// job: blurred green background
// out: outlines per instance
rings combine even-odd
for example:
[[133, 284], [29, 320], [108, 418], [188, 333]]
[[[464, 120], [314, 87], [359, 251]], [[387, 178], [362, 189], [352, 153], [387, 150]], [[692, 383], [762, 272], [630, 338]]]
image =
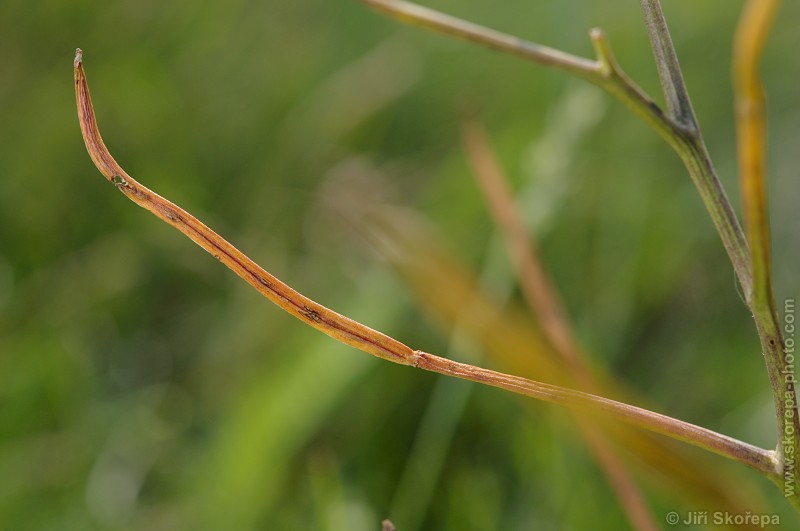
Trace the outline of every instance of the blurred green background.
[[[74, 107], [71, 59], [81, 46], [101, 130], [111, 151], [131, 175], [201, 218], [273, 273], [310, 297], [420, 349], [497, 368], [476, 343], [452, 334], [452, 324], [435, 318], [385, 256], [373, 252], [343, 212], [350, 201], [393, 205], [387, 212], [426, 221], [504, 307], [522, 301], [459, 142], [459, 109], [476, 105], [514, 187], [529, 190], [524, 209], [588, 354], [658, 410], [767, 447], [774, 443], [771, 397], [751, 320], [737, 292], [731, 267], [686, 173], [665, 144], [619, 104], [561, 73], [390, 21], [352, 1], [2, 1], [0, 15], [0, 530], [90, 529], [271, 529], [376, 530], [387, 516], [403, 531], [426, 529], [625, 529], [628, 523], [606, 480], [564, 413], [493, 390], [385, 363], [339, 345], [281, 312], [184, 237], [126, 200], [102, 179], [83, 148]], [[588, 27], [604, 27], [624, 68], [649, 92], [658, 97], [656, 75], [637, 2], [441, 0], [427, 4], [464, 18], [589, 57]], [[798, 296], [800, 165], [800, 31], [800, 4], [786, 1], [763, 64], [770, 97], [770, 156], [777, 300]], [[732, 199], [738, 205], [729, 67], [730, 41], [740, 2], [663, 2], [707, 142]], [[788, 530], [798, 522], [778, 490], [754, 473], [703, 452], [692, 452], [755, 504], [741, 509], [780, 514]], [[717, 510], [677, 491], [655, 473], [630, 465], [659, 524], [668, 511]]]

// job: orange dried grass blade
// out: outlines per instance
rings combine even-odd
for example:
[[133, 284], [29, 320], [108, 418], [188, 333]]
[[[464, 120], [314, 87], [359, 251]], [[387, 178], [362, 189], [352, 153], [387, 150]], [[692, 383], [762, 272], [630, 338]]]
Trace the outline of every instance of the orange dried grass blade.
[[475, 178], [479, 185], [493, 221], [503, 236], [525, 298], [547, 338], [557, 353], [562, 356], [580, 383], [590, 386], [591, 378], [581, 356], [559, 294], [552, 284], [539, 258], [535, 244], [531, 241], [521, 220], [507, 182], [492, 150], [483, 128], [475, 119], [462, 122], [462, 141]]

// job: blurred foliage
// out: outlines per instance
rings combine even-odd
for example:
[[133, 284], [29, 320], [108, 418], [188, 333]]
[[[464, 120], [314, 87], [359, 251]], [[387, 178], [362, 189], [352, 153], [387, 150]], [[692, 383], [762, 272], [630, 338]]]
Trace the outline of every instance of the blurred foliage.
[[[81, 46], [101, 128], [109, 148], [131, 175], [196, 214], [285, 281], [318, 301], [419, 348], [461, 359], [481, 359], [481, 350], [434, 317], [395, 270], [363, 244], [363, 231], [331, 213], [330, 198], [349, 184], [336, 176], [371, 167], [373, 186], [346, 189], [350, 194], [423, 217], [488, 290], [516, 305], [520, 294], [504, 287], [509, 269], [458, 143], [458, 108], [477, 104], [504, 165], [517, 186], [529, 186], [541, 249], [592, 359], [661, 411], [767, 447], [775, 441], [771, 400], [752, 322], [736, 292], [732, 270], [688, 177], [667, 147], [624, 109], [589, 90], [582, 95], [601, 115], [578, 139], [568, 134], [581, 120], [547, 118], [579, 89], [565, 75], [386, 20], [353, 1], [186, 2], [4, 0], [0, 5], [0, 176], [0, 529], [380, 529], [380, 519], [390, 516], [400, 529], [622, 529], [627, 523], [604, 478], [562, 412], [490, 390], [387, 364], [341, 346], [276, 310], [201, 250], [115, 193], [100, 177], [83, 149], [74, 109], [72, 53]], [[624, 68], [652, 95], [659, 90], [640, 14], [635, 4], [581, 0], [488, 2], [439, 0], [430, 5], [508, 32], [589, 56], [588, 27], [604, 26]], [[798, 104], [800, 4], [787, 1], [763, 64], [770, 97], [771, 173], [777, 299], [797, 296], [800, 113]], [[723, 0], [663, 3], [712, 155], [732, 198], [736, 195], [728, 47], [739, 5]], [[741, 479], [726, 485], [791, 524], [796, 518], [775, 488], [751, 472], [698, 451], [708, 466]], [[655, 475], [632, 466], [659, 520], [668, 510], [716, 510], [682, 497]]]

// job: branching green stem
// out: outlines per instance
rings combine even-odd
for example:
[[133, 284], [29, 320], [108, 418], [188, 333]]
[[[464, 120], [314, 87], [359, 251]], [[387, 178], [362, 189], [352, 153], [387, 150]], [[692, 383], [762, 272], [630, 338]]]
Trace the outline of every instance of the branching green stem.
[[766, 176], [766, 119], [764, 92], [758, 71], [761, 55], [779, 6], [780, 0], [751, 0], [746, 3], [740, 17], [733, 48], [733, 70], [741, 188], [747, 237], [739, 229], [726, 235], [722, 231], [731, 231], [737, 221], [721, 187], [716, 191], [719, 182], [704, 143], [664, 17], [659, 0], [640, 0], [670, 116], [689, 130], [687, 145], [679, 153], [695, 179], [705, 180], [705, 186], [697, 186], [701, 194], [712, 192], [704, 201], [715, 205], [720, 216], [729, 217], [731, 222], [716, 224], [724, 241], [736, 243], [729, 253], [737, 271], [748, 271], [749, 275], [739, 274], [746, 302], [753, 314], [773, 394], [778, 432], [777, 454], [787, 477], [783, 486], [784, 492], [796, 506], [800, 507], [800, 498], [795, 491], [800, 478], [796, 457], [800, 452], [800, 422], [794, 385], [794, 366], [789, 367], [784, 358], [785, 343], [781, 333], [771, 280], [771, 259]]

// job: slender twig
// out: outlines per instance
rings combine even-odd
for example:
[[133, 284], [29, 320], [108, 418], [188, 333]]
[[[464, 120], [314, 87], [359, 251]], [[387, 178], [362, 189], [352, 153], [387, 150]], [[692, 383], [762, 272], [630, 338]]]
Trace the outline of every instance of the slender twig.
[[650, 39], [661, 84], [664, 94], [668, 114], [671, 118], [690, 130], [698, 130], [697, 122], [690, 98], [664, 16], [660, 5], [659, 0], [641, 0], [641, 5], [645, 18], [646, 25]]
[[[558, 292], [542, 264], [536, 246], [526, 231], [506, 177], [489, 142], [484, 128], [475, 118], [462, 121], [462, 141], [476, 180], [480, 187], [494, 222], [504, 238], [526, 301], [542, 328], [544, 334], [555, 350], [567, 363], [571, 373], [585, 389], [595, 391], [597, 385], [585, 364]], [[633, 528], [639, 531], [655, 531], [658, 527], [652, 514], [635, 482], [603, 433], [582, 416], [578, 415], [576, 419], [580, 430], [621, 504]]]
[[76, 98], [80, 126], [87, 149], [98, 170], [127, 197], [181, 232], [228, 267], [271, 301], [295, 317], [335, 339], [382, 359], [488, 385], [548, 402], [560, 404], [574, 409], [607, 413], [613, 418], [702, 448], [746, 465], [770, 477], [777, 475], [774, 453], [702, 427], [637, 407], [601, 397], [453, 361], [411, 348], [392, 338], [337, 313], [300, 294], [273, 276], [212, 230], [186, 211], [138, 183], [123, 170], [107, 150], [99, 132], [82, 63], [82, 52], [77, 50], [74, 62]]

